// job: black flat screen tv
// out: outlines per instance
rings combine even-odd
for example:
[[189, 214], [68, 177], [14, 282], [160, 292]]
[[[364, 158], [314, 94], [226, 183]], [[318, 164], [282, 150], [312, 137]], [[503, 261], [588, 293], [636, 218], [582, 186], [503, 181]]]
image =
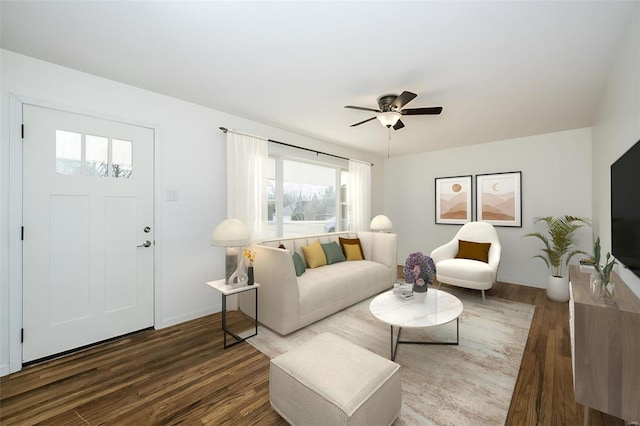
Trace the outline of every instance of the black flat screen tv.
[[612, 254], [616, 259], [640, 278], [640, 140], [611, 165], [611, 218]]

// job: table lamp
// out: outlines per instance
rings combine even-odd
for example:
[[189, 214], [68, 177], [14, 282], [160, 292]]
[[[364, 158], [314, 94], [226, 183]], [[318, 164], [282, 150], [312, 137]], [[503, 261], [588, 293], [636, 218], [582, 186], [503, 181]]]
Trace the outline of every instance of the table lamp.
[[247, 275], [242, 266], [243, 265], [242, 252], [241, 247], [251, 242], [249, 229], [243, 222], [237, 219], [226, 219], [217, 225], [212, 235], [211, 243], [216, 246], [227, 247], [226, 260], [225, 264], [227, 269], [230, 269], [231, 264], [230, 260], [235, 256], [237, 258], [235, 271], [230, 276], [226, 270], [225, 281], [227, 285], [233, 285], [235, 280], [239, 286], [246, 284], [248, 279]]
[[370, 225], [370, 231], [389, 232], [392, 228], [392, 223], [388, 217], [384, 215], [377, 215], [371, 220]]

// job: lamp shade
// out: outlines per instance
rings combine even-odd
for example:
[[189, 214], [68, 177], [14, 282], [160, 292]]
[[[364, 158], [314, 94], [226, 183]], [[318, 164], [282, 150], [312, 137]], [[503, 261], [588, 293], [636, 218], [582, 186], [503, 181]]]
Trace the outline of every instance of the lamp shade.
[[249, 244], [251, 242], [249, 229], [243, 222], [237, 219], [226, 219], [217, 225], [212, 235], [211, 243], [216, 246], [231, 247], [238, 247]]
[[376, 114], [376, 118], [380, 121], [382, 125], [389, 128], [395, 125], [401, 117], [401, 114], [397, 112], [391, 111], [387, 112], [384, 112]]
[[392, 229], [392, 223], [388, 217], [384, 215], [377, 215], [371, 220], [370, 225], [370, 229], [373, 231], [387, 231]]

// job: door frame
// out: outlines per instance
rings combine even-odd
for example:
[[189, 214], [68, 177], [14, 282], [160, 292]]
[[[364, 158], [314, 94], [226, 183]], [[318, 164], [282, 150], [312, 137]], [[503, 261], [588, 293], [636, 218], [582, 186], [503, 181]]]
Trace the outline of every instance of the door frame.
[[159, 167], [161, 163], [161, 126], [97, 113], [66, 105], [9, 93], [9, 127], [9, 272], [9, 371], [0, 371], [1, 376], [22, 370], [22, 352], [21, 331], [23, 327], [23, 260], [21, 231], [23, 212], [23, 190], [22, 167], [23, 163], [22, 142], [23, 104], [40, 107], [143, 127], [152, 129], [154, 133], [153, 184], [153, 223], [155, 240], [153, 261], [154, 327], [162, 324], [162, 271], [161, 267], [162, 241], [162, 215], [161, 206], [162, 182]]

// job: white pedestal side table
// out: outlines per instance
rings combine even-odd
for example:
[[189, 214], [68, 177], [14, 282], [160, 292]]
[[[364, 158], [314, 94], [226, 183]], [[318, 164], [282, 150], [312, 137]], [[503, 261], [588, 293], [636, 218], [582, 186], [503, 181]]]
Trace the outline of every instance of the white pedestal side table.
[[[219, 291], [222, 295], [222, 321], [223, 339], [224, 349], [228, 348], [244, 341], [258, 334], [258, 289], [260, 286], [259, 282], [252, 285], [229, 285], [225, 284], [225, 279], [213, 281], [205, 283], [209, 286]], [[248, 336], [242, 337], [227, 328], [226, 313], [226, 298], [231, 295], [240, 293], [255, 290], [255, 320], [254, 318], [255, 329], [254, 333]], [[227, 334], [236, 339], [231, 343], [227, 344]]]

